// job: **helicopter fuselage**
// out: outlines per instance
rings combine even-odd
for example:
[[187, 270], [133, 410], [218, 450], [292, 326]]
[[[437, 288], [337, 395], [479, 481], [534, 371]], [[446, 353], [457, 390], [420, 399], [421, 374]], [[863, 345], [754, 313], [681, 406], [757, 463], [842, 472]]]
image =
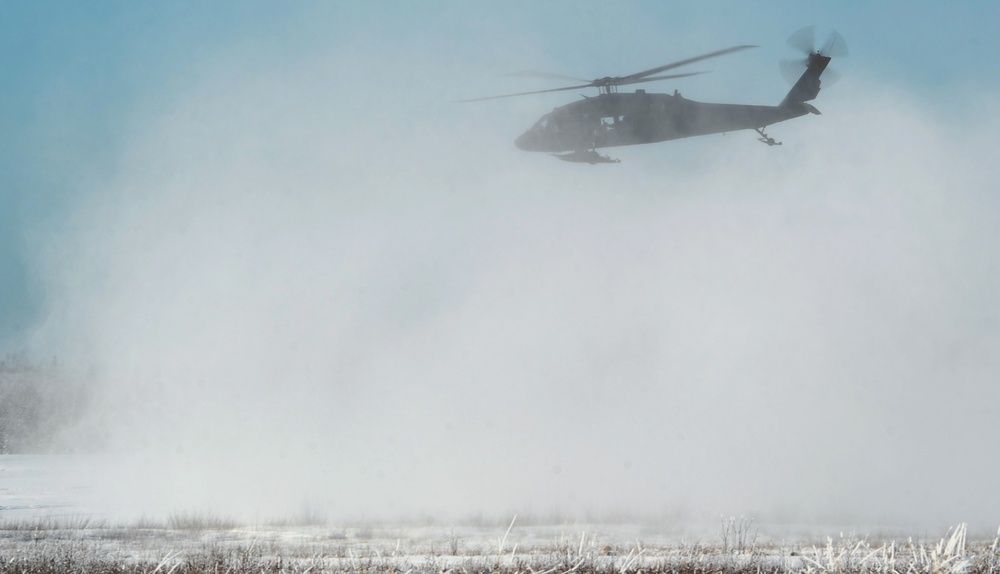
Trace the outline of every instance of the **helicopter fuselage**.
[[648, 93], [638, 89], [634, 93], [606, 93], [558, 107], [544, 116], [516, 140], [515, 145], [522, 150], [555, 153], [651, 143], [709, 134], [760, 128], [810, 113], [820, 113], [805, 102], [784, 102], [778, 106], [704, 103], [686, 99], [676, 92], [672, 94]]

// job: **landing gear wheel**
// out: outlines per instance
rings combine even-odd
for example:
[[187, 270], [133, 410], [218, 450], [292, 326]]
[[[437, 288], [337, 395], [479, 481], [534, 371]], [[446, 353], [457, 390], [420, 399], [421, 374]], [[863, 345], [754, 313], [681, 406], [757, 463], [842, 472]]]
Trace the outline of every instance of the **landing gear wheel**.
[[597, 164], [598, 163], [620, 163], [620, 160], [612, 158], [609, 156], [599, 154], [594, 148], [589, 150], [577, 150], [571, 153], [559, 154], [550, 154], [559, 159], [568, 162]]
[[782, 145], [782, 142], [778, 142], [764, 133], [763, 128], [756, 128], [755, 130], [761, 137], [757, 140], [765, 143], [769, 146]]

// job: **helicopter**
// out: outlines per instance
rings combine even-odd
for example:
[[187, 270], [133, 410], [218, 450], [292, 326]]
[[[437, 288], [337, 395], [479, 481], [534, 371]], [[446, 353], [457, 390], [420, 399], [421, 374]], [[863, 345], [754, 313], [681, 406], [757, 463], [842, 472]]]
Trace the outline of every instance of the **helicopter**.
[[773, 124], [809, 114], [821, 114], [810, 102], [820, 91], [820, 78], [834, 56], [843, 57], [847, 55], [846, 45], [839, 34], [832, 32], [823, 47], [816, 49], [814, 27], [806, 27], [790, 36], [787, 43], [807, 54], [804, 61], [782, 61], [782, 71], [788, 76], [790, 69], [805, 67], [797, 79], [792, 74], [793, 86], [778, 106], [706, 103], [685, 99], [677, 89], [673, 94], [651, 93], [639, 88], [633, 93], [618, 92], [620, 86], [693, 76], [706, 72], [662, 74], [667, 71], [698, 62], [757, 47], [753, 45], [740, 45], [693, 57], [625, 76], [611, 76], [590, 80], [543, 72], [530, 71], [514, 74], [520, 76], [563, 79], [586, 82], [580, 85], [471, 99], [460, 102], [472, 102], [536, 94], [594, 88], [600, 91], [596, 97], [584, 95], [582, 100], [557, 107], [543, 116], [530, 128], [515, 140], [515, 146], [526, 151], [548, 153], [563, 161], [582, 163], [621, 163], [616, 159], [597, 153], [598, 148], [646, 144], [696, 136], [752, 129], [759, 134], [758, 140], [770, 146], [783, 145], [763, 131]]

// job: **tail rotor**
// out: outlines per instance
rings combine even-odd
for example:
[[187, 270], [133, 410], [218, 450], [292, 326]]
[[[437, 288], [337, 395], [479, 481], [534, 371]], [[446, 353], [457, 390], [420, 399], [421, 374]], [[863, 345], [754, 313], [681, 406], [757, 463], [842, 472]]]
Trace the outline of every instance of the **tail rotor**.
[[[804, 59], [788, 59], [779, 61], [779, 68], [784, 78], [791, 84], [795, 84], [804, 72], [810, 65], [816, 56], [827, 58], [843, 58], [848, 56], [849, 52], [846, 43], [841, 35], [835, 31], [831, 31], [826, 40], [821, 47], [817, 48], [815, 26], [808, 26], [797, 31], [790, 36], [787, 41], [788, 45], [805, 55]], [[839, 79], [839, 74], [832, 70], [825, 69], [824, 84], [828, 87]]]

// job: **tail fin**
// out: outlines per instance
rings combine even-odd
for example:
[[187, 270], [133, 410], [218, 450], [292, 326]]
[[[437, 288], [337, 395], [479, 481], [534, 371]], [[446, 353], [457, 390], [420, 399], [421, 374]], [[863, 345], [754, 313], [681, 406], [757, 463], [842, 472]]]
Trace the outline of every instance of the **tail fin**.
[[817, 97], [820, 90], [820, 77], [831, 60], [830, 56], [825, 56], [816, 51], [808, 55], [806, 70], [794, 85], [781, 103], [779, 107], [789, 107], [797, 105], [805, 105], [810, 112], [818, 114], [818, 110], [810, 105], [804, 103]]

